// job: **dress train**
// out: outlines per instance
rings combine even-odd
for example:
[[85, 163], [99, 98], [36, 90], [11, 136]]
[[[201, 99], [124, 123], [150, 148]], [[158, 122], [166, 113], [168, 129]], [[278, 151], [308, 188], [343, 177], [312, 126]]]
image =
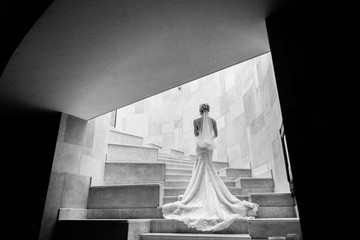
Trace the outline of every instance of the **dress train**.
[[162, 205], [162, 212], [165, 219], [175, 219], [184, 222], [188, 227], [203, 231], [219, 231], [228, 227], [237, 219], [253, 219], [258, 209], [258, 204], [240, 200], [233, 196], [219, 176], [212, 160], [213, 149], [205, 147], [200, 147], [197, 143], [196, 150], [196, 161], [194, 165], [190, 182], [184, 194], [179, 201]]

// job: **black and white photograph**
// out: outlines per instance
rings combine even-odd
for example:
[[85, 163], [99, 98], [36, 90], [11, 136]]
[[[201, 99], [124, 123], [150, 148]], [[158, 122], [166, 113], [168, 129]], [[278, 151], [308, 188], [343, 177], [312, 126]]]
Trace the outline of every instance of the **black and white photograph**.
[[304, 240], [356, 239], [359, 235], [355, 224], [358, 187], [355, 183], [358, 170], [355, 166], [358, 157], [348, 156], [355, 140], [344, 136], [356, 128], [356, 108], [346, 109], [353, 101], [343, 102], [356, 81], [355, 51], [357, 47], [354, 8], [341, 1], [247, 0], [41, 0], [37, 1], [1, 0], [0, 142], [2, 167], [3, 235], [10, 239], [35, 240]]

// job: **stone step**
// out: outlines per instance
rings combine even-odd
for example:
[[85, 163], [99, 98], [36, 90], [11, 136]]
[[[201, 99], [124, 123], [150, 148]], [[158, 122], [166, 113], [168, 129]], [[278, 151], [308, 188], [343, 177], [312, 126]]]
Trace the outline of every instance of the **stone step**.
[[229, 165], [227, 162], [219, 162], [213, 161], [213, 163], [216, 169], [219, 170], [230, 166]]
[[119, 130], [112, 127], [110, 127], [109, 130], [109, 135], [108, 142], [111, 143], [120, 144], [131, 145], [135, 145], [139, 146], [143, 145], [143, 137], [123, 132]]
[[227, 176], [240, 178], [241, 177], [250, 177], [252, 176], [251, 169], [248, 169], [232, 168], [227, 167], [219, 170], [218, 169], [218, 174], [221, 176]]
[[118, 144], [109, 143], [108, 146], [107, 161], [112, 162], [152, 162], [156, 163], [158, 159], [158, 149], [154, 148], [147, 147], [141, 146], [128, 145]]
[[159, 154], [158, 153], [158, 157], [159, 159], [172, 160], [183, 161], [181, 162], [192, 163], [192, 164], [195, 162], [189, 159], [184, 157], [182, 158], [180, 157], [166, 156]]
[[160, 157], [159, 156], [157, 162], [162, 163], [168, 163], [183, 164], [193, 166], [194, 164], [193, 162], [185, 160], [171, 159]]
[[235, 183], [237, 187], [248, 188], [272, 188], [274, 187], [274, 183], [273, 179], [269, 178], [253, 178], [249, 177], [247, 178], [239, 178], [239, 179], [235, 181]]
[[189, 165], [193, 166], [194, 164], [194, 162], [192, 161], [187, 160], [175, 159], [166, 158], [162, 157], [158, 157], [158, 162], [169, 163], [173, 163], [177, 164], [176, 163]]
[[206, 240], [210, 239], [219, 240], [249, 240], [252, 238], [247, 234], [203, 234], [197, 233], [193, 234], [187, 233], [143, 233], [145, 234], [141, 234], [140, 240], [193, 240]]
[[[163, 219], [161, 208], [134, 208], [112, 209], [90, 209], [68, 208], [61, 208], [59, 211], [59, 220], [74, 219]], [[296, 218], [295, 208], [288, 206], [283, 206], [281, 207], [259, 207], [256, 218]], [[169, 202], [173, 202], [178, 201], [176, 197], [167, 198], [169, 197], [164, 197], [164, 204]], [[241, 200], [247, 200], [246, 198], [242, 197]]]
[[[168, 162], [164, 162], [166, 163], [168, 167], [175, 168], [181, 168], [185, 167], [186, 168], [191, 168], [192, 170], [193, 164], [192, 165], [184, 163], [178, 163]], [[214, 162], [213, 163], [214, 165], [217, 170], [225, 167], [222, 166], [226, 163]], [[240, 177], [233, 177], [235, 179]]]
[[[180, 180], [190, 180], [192, 176], [192, 174], [173, 174], [167, 173], [166, 172], [165, 181]], [[236, 180], [232, 177], [224, 176], [220, 176], [220, 178], [224, 181], [229, 180], [227, 181], [232, 181]]]
[[[190, 155], [178, 156], [172, 155], [168, 153], [164, 153], [159, 151], [159, 155], [158, 153], [159, 158], [171, 159], [176, 160], [188, 161], [192, 163], [194, 163], [196, 159], [196, 155]], [[220, 170], [228, 167], [228, 163], [226, 162], [218, 162], [214, 161], [213, 163], [216, 169]], [[248, 176], [247, 174], [246, 176]]]
[[165, 181], [183, 180], [187, 180], [189, 181], [191, 179], [192, 175], [190, 174], [166, 174], [165, 179]]
[[166, 163], [134, 163], [112, 162], [106, 162], [105, 165], [104, 176], [104, 180], [107, 181], [140, 182], [144, 181], [153, 182], [161, 182], [165, 181], [166, 167]]
[[166, 170], [166, 174], [192, 174], [192, 169], [187, 169], [171, 168], [167, 167]]
[[294, 200], [290, 193], [251, 193], [249, 198], [251, 202], [254, 202], [258, 204], [263, 207], [268, 206], [274, 207], [279, 206], [294, 206], [295, 204]]
[[[164, 196], [163, 199], [163, 204], [171, 203], [174, 202], [178, 201], [178, 196]], [[247, 195], [236, 195], [234, 196], [241, 200], [249, 201], [249, 196]]]
[[166, 168], [170, 168], [183, 169], [188, 169], [192, 170], [193, 169], [193, 165], [186, 164], [172, 163], [164, 163], [166, 164]]
[[[257, 213], [257, 218], [295, 218], [296, 214], [292, 198], [288, 199], [287, 194], [267, 193], [252, 193], [249, 195], [235, 195], [238, 199], [253, 202], [259, 204], [260, 206]], [[163, 203], [165, 204], [178, 201], [178, 196], [164, 196]], [[256, 196], [252, 201], [251, 196]]]
[[160, 208], [130, 208], [128, 209], [88, 209], [87, 212], [87, 218], [90, 219], [162, 219], [163, 217], [162, 212]]
[[184, 152], [180, 150], [174, 149], [170, 149], [170, 154], [176, 155], [179, 156], [184, 156]]
[[152, 143], [146, 143], [143, 145], [147, 146], [159, 149], [159, 153], [161, 151], [162, 147], [162, 146]]
[[[286, 234], [296, 234], [301, 236], [301, 232], [299, 218], [265, 218], [261, 219], [237, 220], [227, 228], [221, 231], [216, 232], [216, 234], [249, 234], [252, 239], [267, 239], [271, 236], [286, 236]], [[193, 228], [188, 228], [187, 225], [180, 221], [175, 220], [161, 219], [152, 219], [150, 225], [150, 233], [195, 233], [208, 234], [206, 233], [214, 234], [210, 232], [204, 232], [197, 230]]]
[[162, 213], [161, 208], [135, 208], [113, 209], [91, 209], [69, 208], [59, 208], [59, 215], [58, 220], [68, 220], [91, 219], [162, 219], [163, 217]]
[[116, 181], [105, 181], [91, 182], [91, 186], [112, 186], [127, 185], [150, 184], [160, 184], [164, 186], [164, 181], [118, 181], [114, 180]]
[[[164, 182], [164, 187], [187, 187], [189, 183], [189, 181], [187, 180], [166, 180], [168, 181]], [[225, 185], [228, 187], [235, 187], [235, 182], [233, 181], [224, 181]]]
[[196, 159], [196, 156], [194, 155], [187, 155], [179, 156], [167, 153], [164, 153], [159, 150], [158, 155], [160, 157], [172, 159], [177, 160], [182, 160], [192, 162]]
[[196, 159], [196, 155], [192, 154], [186, 154], [183, 156], [178, 156], [181, 158], [186, 158], [190, 160], [191, 161], [195, 161]]
[[155, 208], [163, 205], [164, 187], [160, 184], [131, 184], [127, 185], [103, 186], [94, 186], [89, 188], [88, 205], [88, 209], [104, 209], [127, 208]]
[[[150, 232], [153, 233], [200, 233], [204, 234], [208, 233], [212, 234], [214, 232], [206, 232], [198, 230], [194, 228], [188, 228], [187, 225], [182, 222], [183, 221], [164, 219], [155, 219], [151, 220], [150, 228]], [[248, 223], [246, 220], [241, 219], [239, 220], [235, 220], [228, 228], [215, 232], [218, 234], [248, 234]]]
[[171, 149], [163, 149], [160, 151], [158, 152], [165, 155], [169, 155], [174, 156], [173, 152], [172, 154], [170, 150]]
[[[228, 188], [233, 195], [248, 195], [252, 193], [270, 193], [274, 191], [274, 189], [272, 188], [246, 188], [232, 187], [228, 187]], [[164, 188], [164, 196], [177, 196], [181, 195], [185, 193], [186, 187], [166, 187], [168, 188]]]
[[242, 188], [241, 187], [242, 191], [241, 195], [248, 195], [252, 193], [270, 193], [274, 192], [274, 188]]
[[58, 219], [59, 221], [66, 220], [78, 220], [87, 219], [87, 213], [88, 209], [76, 208], [60, 208], [59, 211], [58, 215]]
[[[186, 187], [165, 187], [164, 190], [164, 196], [176, 196], [183, 195], [185, 193]], [[233, 195], [247, 195], [242, 193], [244, 192], [242, 188], [234, 187], [228, 187], [228, 188]]]
[[252, 239], [268, 239], [269, 236], [286, 236], [286, 234], [296, 234], [301, 236], [301, 232], [299, 218], [274, 218], [268, 219], [265, 218], [261, 219], [256, 219], [248, 220], [249, 226], [249, 233]]
[[273, 173], [272, 169], [270, 169], [266, 171], [261, 173], [253, 172], [253, 175], [252, 176], [256, 178], [273, 178], [273, 174], [272, 171]]
[[287, 206], [271, 207], [267, 206], [265, 207], [261, 207], [261, 205], [258, 209], [257, 215], [256, 218], [294, 218], [298, 217], [296, 215], [295, 207], [291, 206]]
[[185, 153], [183, 151], [175, 149], [163, 149], [158, 153], [160, 153], [164, 155], [174, 156], [181, 157], [185, 156]]

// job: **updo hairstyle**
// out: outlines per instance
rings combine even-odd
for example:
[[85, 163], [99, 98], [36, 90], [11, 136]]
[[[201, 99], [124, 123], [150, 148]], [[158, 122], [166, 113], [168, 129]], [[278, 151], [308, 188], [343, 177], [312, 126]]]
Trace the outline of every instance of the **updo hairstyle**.
[[208, 112], [210, 111], [210, 107], [209, 104], [205, 103], [201, 104], [200, 103], [199, 110], [201, 114], [205, 111], [209, 111]]

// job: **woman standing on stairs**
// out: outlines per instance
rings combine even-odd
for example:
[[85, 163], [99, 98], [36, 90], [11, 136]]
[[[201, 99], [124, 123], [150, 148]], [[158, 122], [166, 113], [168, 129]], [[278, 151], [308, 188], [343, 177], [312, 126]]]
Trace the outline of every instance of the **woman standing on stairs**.
[[179, 196], [179, 201], [173, 203], [169, 203], [162, 206], [162, 210], [164, 218], [169, 219], [174, 219], [182, 221], [189, 227], [204, 231], [219, 231], [228, 227], [237, 219], [244, 219], [255, 218], [258, 207], [257, 204], [245, 201], [241, 201], [232, 195], [224, 183], [218, 175], [215, 167], [212, 161], [212, 157], [215, 146], [214, 138], [217, 138], [217, 130], [216, 121], [209, 117], [210, 106], [204, 103], [200, 105], [200, 118], [194, 120], [194, 133], [196, 137], [196, 160], [191, 179], [187, 188], [183, 196]]

